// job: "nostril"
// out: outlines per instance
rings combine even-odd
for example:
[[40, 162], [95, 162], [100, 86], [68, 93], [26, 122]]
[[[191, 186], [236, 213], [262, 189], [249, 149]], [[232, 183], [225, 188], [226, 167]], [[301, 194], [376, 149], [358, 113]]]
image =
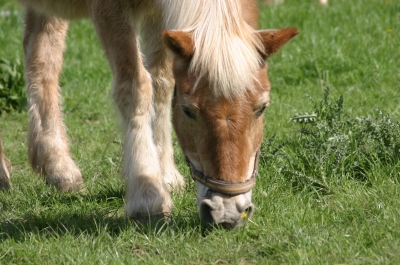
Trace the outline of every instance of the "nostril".
[[252, 204], [244, 210], [241, 216], [242, 219], [247, 219], [252, 217], [254, 212], [254, 205]]
[[202, 202], [200, 206], [200, 216], [202, 221], [207, 224], [213, 224], [214, 222], [213, 215], [212, 217], [211, 210], [212, 210], [211, 206], [206, 203]]

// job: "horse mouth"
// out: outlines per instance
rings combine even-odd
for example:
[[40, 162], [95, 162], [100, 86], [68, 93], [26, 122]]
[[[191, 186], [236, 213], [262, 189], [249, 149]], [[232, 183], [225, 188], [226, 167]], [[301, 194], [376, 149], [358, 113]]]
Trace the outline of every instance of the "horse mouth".
[[200, 217], [203, 223], [210, 226], [215, 227], [221, 227], [227, 230], [230, 230], [237, 227], [243, 226], [247, 220], [253, 216], [254, 210], [254, 206], [251, 202], [251, 192], [240, 195], [233, 197], [228, 197], [217, 193], [213, 193], [209, 198], [206, 198], [200, 202], [199, 207], [200, 213]]

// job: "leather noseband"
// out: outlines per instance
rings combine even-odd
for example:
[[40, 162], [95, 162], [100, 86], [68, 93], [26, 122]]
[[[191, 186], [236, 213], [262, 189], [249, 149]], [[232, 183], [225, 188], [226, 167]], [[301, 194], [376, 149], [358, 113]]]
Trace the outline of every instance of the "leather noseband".
[[219, 193], [231, 196], [233, 196], [245, 193], [253, 189], [256, 183], [256, 176], [258, 173], [258, 163], [260, 152], [260, 150], [258, 150], [255, 157], [254, 165], [254, 169], [252, 175], [249, 179], [244, 182], [231, 182], [220, 180], [213, 179], [204, 175], [201, 171], [196, 170], [190, 160], [186, 156], [186, 161], [190, 169], [191, 176], [193, 180], [197, 181], [212, 190]]

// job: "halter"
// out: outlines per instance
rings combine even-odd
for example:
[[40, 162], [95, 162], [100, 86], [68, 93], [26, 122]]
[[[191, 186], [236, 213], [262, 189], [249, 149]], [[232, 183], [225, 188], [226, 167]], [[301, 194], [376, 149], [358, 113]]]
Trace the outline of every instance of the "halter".
[[192, 179], [202, 184], [212, 190], [226, 195], [233, 196], [245, 193], [253, 189], [256, 183], [256, 178], [255, 178], [258, 173], [258, 163], [260, 152], [260, 150], [258, 150], [255, 157], [254, 165], [254, 169], [252, 175], [249, 179], [244, 182], [239, 182], [237, 183], [220, 180], [213, 179], [209, 177], [204, 175], [201, 171], [196, 170], [193, 165], [187, 157], [186, 158], [187, 165], [189, 166]]

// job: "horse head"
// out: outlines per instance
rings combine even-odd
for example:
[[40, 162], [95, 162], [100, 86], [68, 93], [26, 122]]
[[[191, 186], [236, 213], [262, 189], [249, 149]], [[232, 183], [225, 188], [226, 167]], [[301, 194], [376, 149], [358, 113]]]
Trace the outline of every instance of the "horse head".
[[[286, 29], [255, 31], [261, 46], [257, 47], [259, 66], [252, 74], [252, 81], [244, 88], [240, 88], [243, 92], [227, 95], [215, 93], [215, 83], [209, 80], [208, 75], [201, 74], [192, 67], [194, 54], [198, 51], [194, 43], [194, 37], [191, 32], [181, 31], [165, 31], [163, 35], [165, 44], [174, 54], [173, 72], [175, 80], [175, 90], [172, 102], [173, 118], [173, 124], [181, 148], [186, 158], [197, 187], [197, 201], [202, 221], [208, 224], [221, 224], [226, 227], [233, 227], [243, 224], [245, 220], [253, 215], [254, 209], [252, 202], [252, 190], [255, 184], [255, 175], [257, 174], [258, 158], [263, 136], [264, 109], [269, 105], [271, 85], [268, 79], [266, 59], [281, 48], [285, 43], [298, 34], [298, 30], [293, 28]], [[244, 55], [231, 53], [231, 57], [239, 57]]]

